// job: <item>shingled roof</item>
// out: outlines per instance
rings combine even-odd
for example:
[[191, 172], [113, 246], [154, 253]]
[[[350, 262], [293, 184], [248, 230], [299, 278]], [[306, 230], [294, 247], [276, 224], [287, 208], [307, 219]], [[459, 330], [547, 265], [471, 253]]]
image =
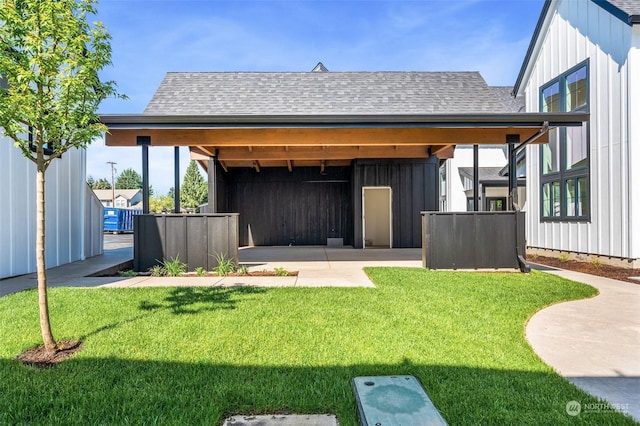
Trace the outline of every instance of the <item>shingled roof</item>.
[[[631, 17], [635, 15], [640, 15], [640, 2], [637, 0], [608, 0], [608, 3], [610, 3]], [[600, 3], [604, 3], [606, 1], [600, 0]], [[598, 3], [598, 1], [595, 2]]]
[[173, 72], [167, 74], [143, 114], [164, 115], [269, 115], [343, 115], [445, 114], [490, 113], [509, 112], [478, 72], [242, 72]]

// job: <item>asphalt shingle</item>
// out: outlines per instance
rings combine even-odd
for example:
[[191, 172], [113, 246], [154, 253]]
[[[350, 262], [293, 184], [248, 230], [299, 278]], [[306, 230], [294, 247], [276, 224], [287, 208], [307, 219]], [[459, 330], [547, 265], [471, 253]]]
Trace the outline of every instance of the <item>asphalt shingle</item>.
[[146, 109], [144, 114], [167, 115], [358, 115], [482, 113], [509, 112], [478, 72], [245, 72], [199, 72], [181, 72], [167, 74]]
[[607, 0], [616, 7], [630, 16], [636, 15], [640, 15], [640, 1], [636, 0]]

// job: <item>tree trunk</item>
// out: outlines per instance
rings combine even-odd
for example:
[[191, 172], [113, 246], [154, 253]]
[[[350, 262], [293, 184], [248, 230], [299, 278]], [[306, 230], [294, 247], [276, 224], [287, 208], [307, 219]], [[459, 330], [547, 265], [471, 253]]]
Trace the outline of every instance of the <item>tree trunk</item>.
[[36, 191], [37, 202], [36, 203], [37, 212], [36, 221], [36, 259], [40, 323], [44, 347], [48, 353], [56, 353], [56, 343], [53, 336], [50, 323], [48, 304], [46, 268], [45, 261], [45, 169], [43, 161], [38, 161], [37, 166]]

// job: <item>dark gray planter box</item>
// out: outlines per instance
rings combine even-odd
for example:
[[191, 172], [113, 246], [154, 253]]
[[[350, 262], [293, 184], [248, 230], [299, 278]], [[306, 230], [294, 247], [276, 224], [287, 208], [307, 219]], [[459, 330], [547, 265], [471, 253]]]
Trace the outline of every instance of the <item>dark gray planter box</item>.
[[528, 272], [528, 267], [525, 260], [525, 219], [524, 212], [514, 212], [422, 212], [423, 234], [422, 254], [423, 266], [430, 269], [483, 269], [518, 268], [524, 272]]
[[140, 215], [134, 217], [134, 270], [138, 272], [145, 271], [164, 260], [179, 259], [186, 264], [189, 272], [200, 266], [210, 271], [217, 265], [215, 255], [224, 255], [227, 259], [231, 259], [238, 263], [238, 213], [226, 213], [224, 214], [174, 214]]

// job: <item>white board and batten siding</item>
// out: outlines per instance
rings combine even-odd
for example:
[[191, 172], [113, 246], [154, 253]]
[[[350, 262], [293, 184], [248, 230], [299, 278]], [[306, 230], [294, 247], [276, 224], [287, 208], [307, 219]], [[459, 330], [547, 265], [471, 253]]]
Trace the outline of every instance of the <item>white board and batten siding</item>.
[[526, 93], [527, 111], [539, 112], [540, 88], [551, 80], [584, 61], [589, 60], [590, 150], [590, 222], [552, 221], [540, 221], [540, 152], [538, 146], [529, 146], [527, 152], [527, 199], [529, 203], [527, 210], [527, 245], [533, 247], [631, 259], [640, 259], [640, 30], [625, 23], [591, 1], [575, 0], [560, 0], [552, 2], [532, 55], [520, 89]]
[[[86, 151], [75, 149], [64, 154], [62, 158], [54, 161], [45, 174], [46, 242], [46, 266], [49, 268], [94, 256], [102, 253], [102, 210], [94, 205], [100, 202], [89, 198], [90, 191], [85, 181], [86, 171]], [[12, 141], [0, 137], [0, 241], [0, 278], [9, 277], [34, 272], [36, 268], [35, 253], [36, 227], [36, 184], [35, 165], [23, 157], [22, 152], [13, 145]]]

